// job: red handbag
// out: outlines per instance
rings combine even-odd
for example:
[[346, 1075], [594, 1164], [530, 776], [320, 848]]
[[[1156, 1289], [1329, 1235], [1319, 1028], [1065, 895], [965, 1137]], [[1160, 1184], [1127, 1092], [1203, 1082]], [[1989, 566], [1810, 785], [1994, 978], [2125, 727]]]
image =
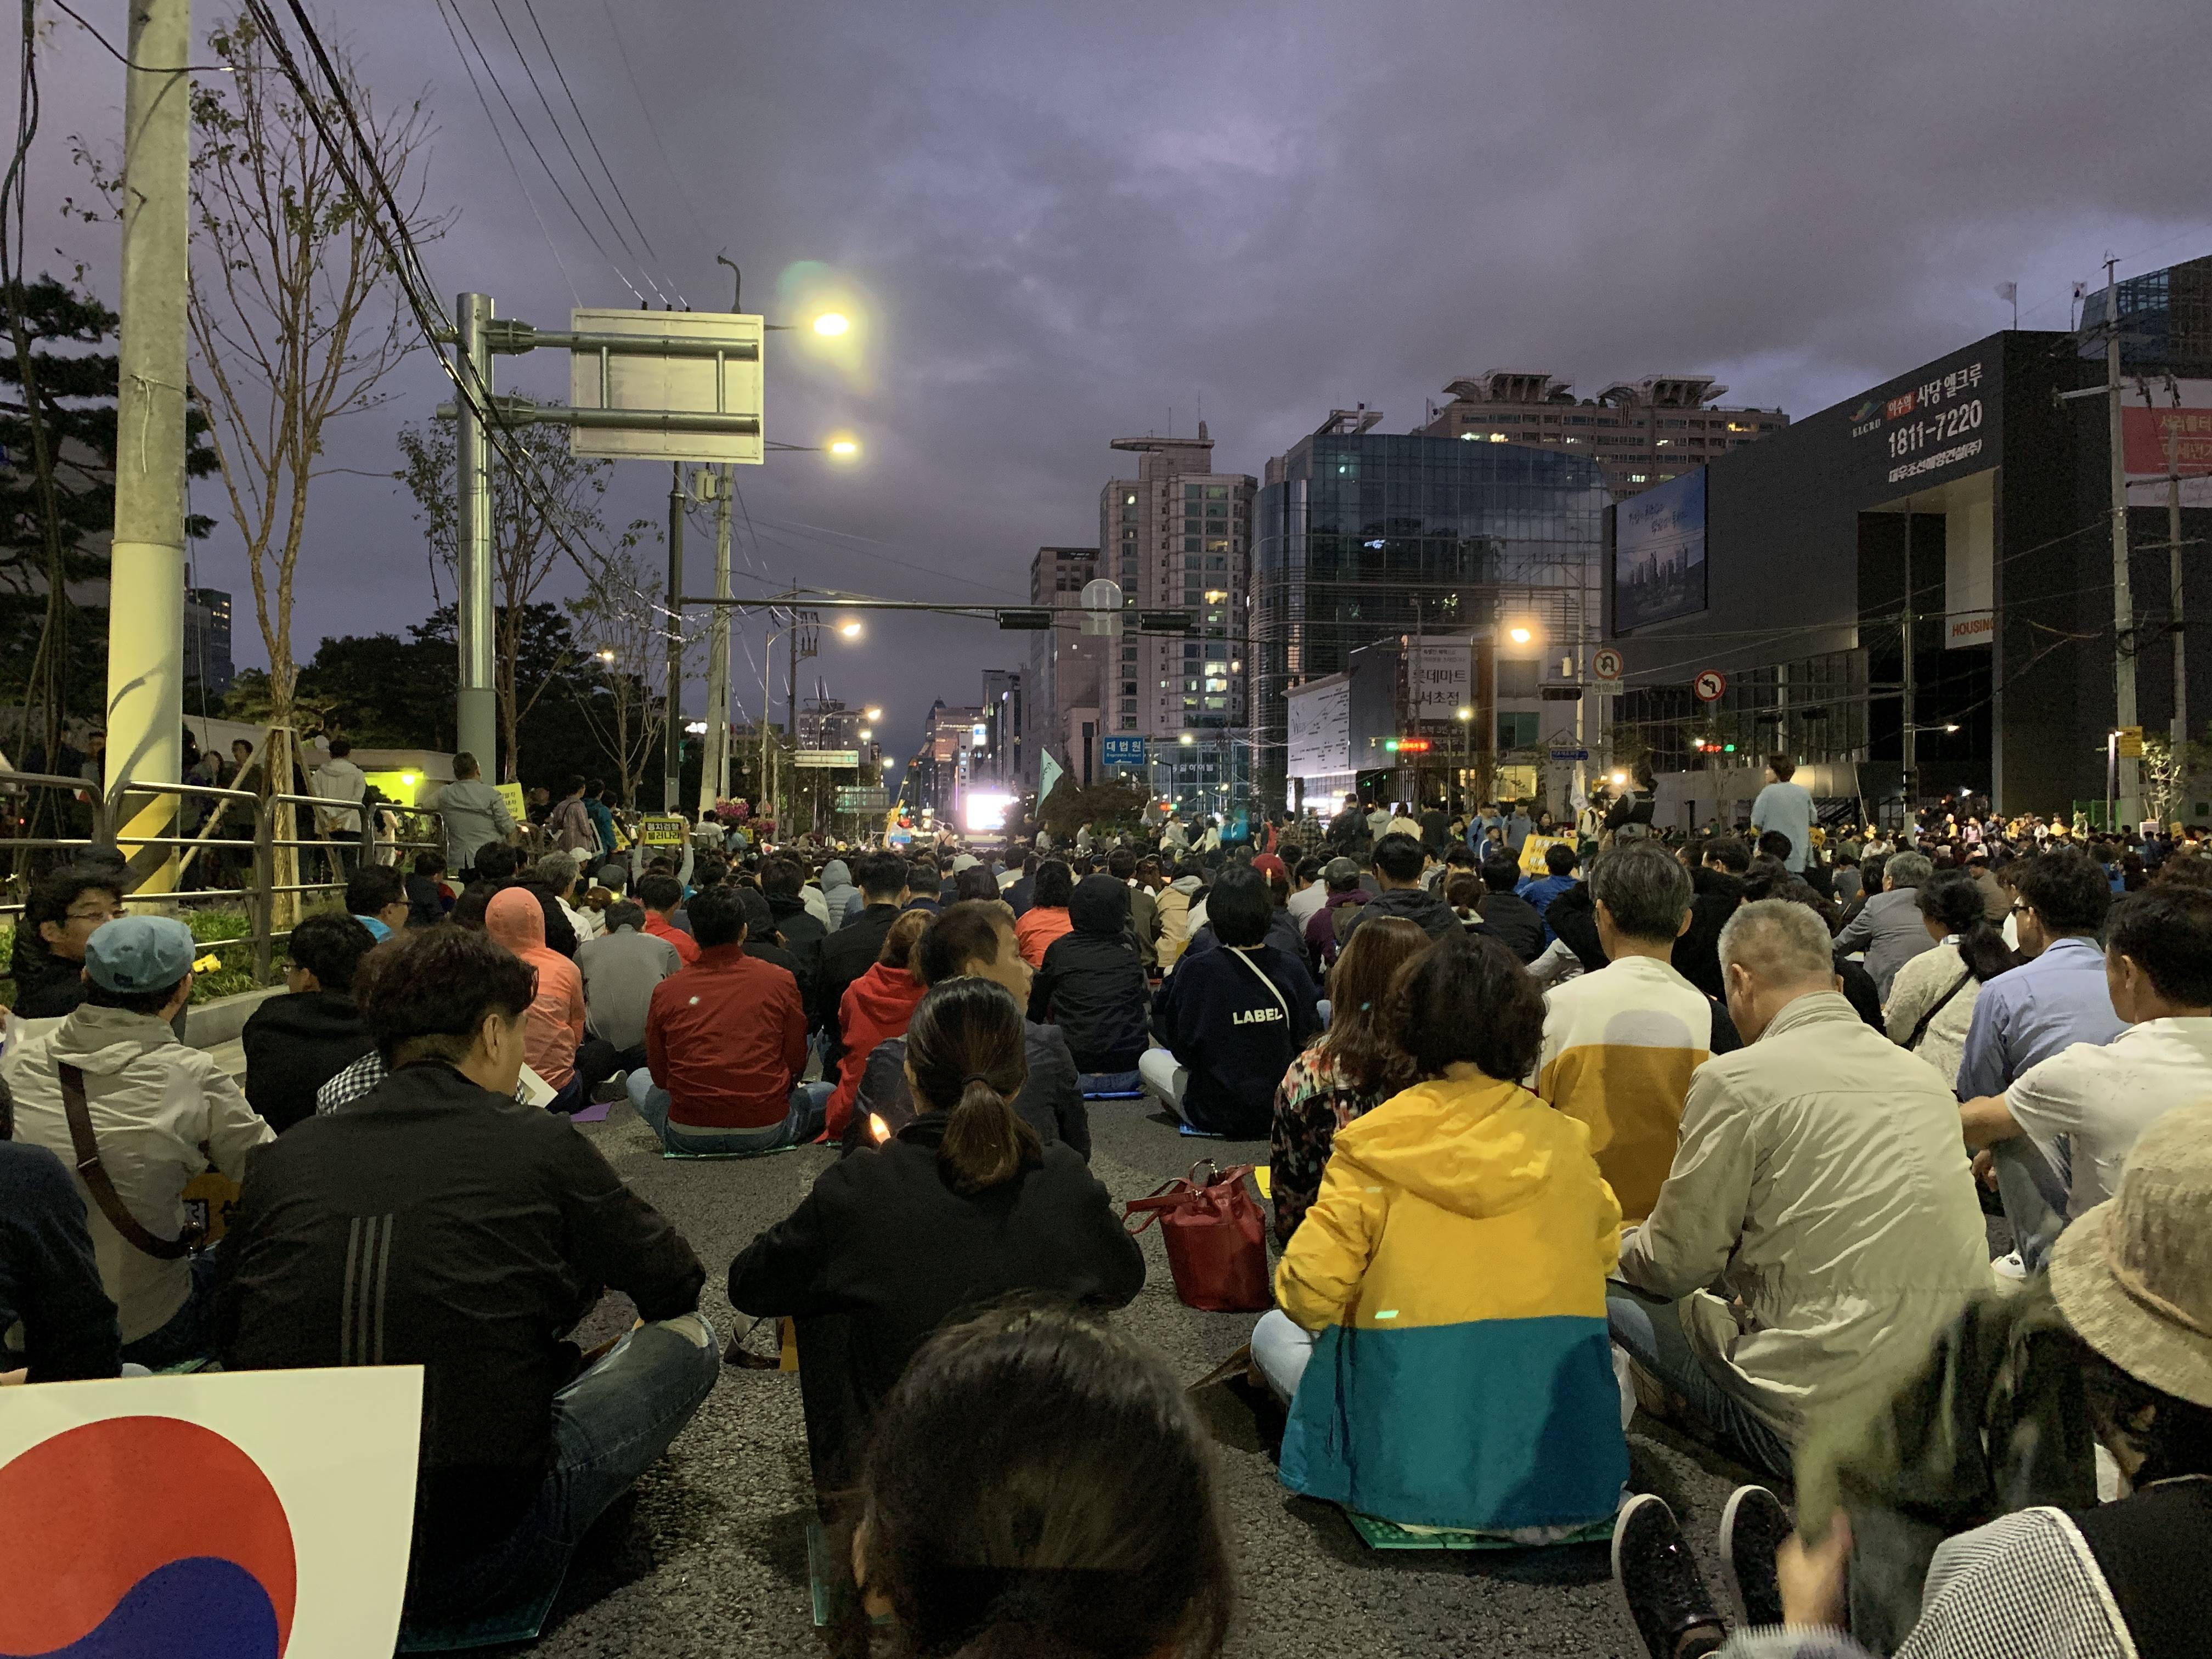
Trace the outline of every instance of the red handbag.
[[[1209, 1158], [1193, 1164], [1188, 1178], [1171, 1181], [1148, 1196], [1125, 1204], [1125, 1224], [1133, 1235], [1159, 1220], [1177, 1296], [1186, 1305], [1209, 1311], [1256, 1311], [1273, 1306], [1262, 1213], [1245, 1180], [1255, 1167], [1248, 1164], [1221, 1170]], [[1201, 1170], [1212, 1172], [1201, 1182]]]

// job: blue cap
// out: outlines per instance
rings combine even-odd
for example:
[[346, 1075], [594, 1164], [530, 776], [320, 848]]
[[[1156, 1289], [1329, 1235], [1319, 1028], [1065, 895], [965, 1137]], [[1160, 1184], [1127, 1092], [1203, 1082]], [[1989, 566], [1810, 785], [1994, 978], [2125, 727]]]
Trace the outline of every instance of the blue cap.
[[198, 951], [187, 925], [173, 918], [131, 915], [107, 922], [91, 934], [86, 945], [85, 968], [93, 982], [115, 994], [137, 994], [163, 989], [175, 985], [190, 973]]

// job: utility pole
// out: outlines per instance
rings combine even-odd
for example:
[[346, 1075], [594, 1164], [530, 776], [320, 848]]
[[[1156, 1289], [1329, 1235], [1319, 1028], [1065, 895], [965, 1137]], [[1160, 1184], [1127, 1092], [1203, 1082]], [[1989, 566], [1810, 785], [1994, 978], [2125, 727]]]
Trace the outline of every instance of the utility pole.
[[[777, 630], [771, 626], [765, 639], [762, 667], [762, 692], [759, 717], [760, 755], [760, 800], [757, 804], [765, 816], [774, 818], [773, 805], [774, 793], [771, 769], [771, 740], [769, 718], [770, 707], [770, 677], [774, 648]], [[769, 613], [772, 623], [774, 615], [772, 609]]]
[[[2114, 259], [2107, 259], [2106, 350], [2109, 468], [2112, 510], [2112, 552], [2114, 589], [2116, 726], [2124, 730], [2139, 726], [2136, 659], [2136, 628], [2130, 583], [2122, 405], [2120, 316]], [[2117, 812], [2120, 822], [2138, 823], [2142, 809], [2141, 759], [2124, 753], [2118, 758]]]
[[[125, 137], [120, 264], [118, 437], [111, 572], [106, 783], [111, 800], [132, 811], [121, 838], [169, 836], [176, 822], [176, 796], [158, 793], [129, 801], [116, 791], [128, 782], [177, 783], [181, 761], [188, 262], [188, 192], [190, 0], [135, 0], [129, 11], [128, 59], [125, 94]], [[167, 893], [175, 884], [174, 848], [142, 842], [129, 856], [135, 893]]]
[[[726, 605], [716, 605], [710, 622], [707, 690], [707, 742], [703, 753], [698, 809], [704, 812], [728, 796], [730, 786], [731, 611]], [[702, 470], [699, 477], [712, 490], [715, 509], [715, 598], [725, 600], [732, 597], [732, 481], [726, 465], [717, 470]]]
[[680, 777], [683, 734], [682, 697], [684, 681], [682, 604], [684, 587], [683, 542], [685, 504], [682, 462], [672, 462], [672, 481], [668, 512], [668, 572], [666, 591], [667, 645], [665, 681], [666, 738], [664, 782], [664, 811], [680, 812]]
[[495, 781], [502, 775], [496, 750], [497, 714], [494, 677], [493, 531], [487, 420], [497, 418], [493, 404], [493, 355], [488, 338], [495, 308], [490, 295], [465, 291], [456, 296], [457, 367], [464, 392], [455, 403], [458, 564], [456, 634], [459, 651], [456, 739], [459, 750], [474, 756], [484, 775]]

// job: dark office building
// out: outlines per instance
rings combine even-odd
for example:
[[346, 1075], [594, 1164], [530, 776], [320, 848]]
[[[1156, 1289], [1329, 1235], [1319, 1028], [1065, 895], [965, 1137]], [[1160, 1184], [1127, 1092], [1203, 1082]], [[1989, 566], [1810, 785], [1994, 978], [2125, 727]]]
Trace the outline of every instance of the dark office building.
[[1515, 443], [1468, 443], [1451, 437], [1375, 433], [1375, 411], [1337, 411], [1318, 429], [1268, 463], [1257, 498], [1251, 631], [1255, 798], [1269, 807], [1284, 801], [1289, 689], [1347, 669], [1354, 650], [1410, 635], [1466, 635], [1496, 622], [1504, 606], [1540, 625], [1547, 647], [1595, 640], [1607, 491], [1598, 464], [1589, 457]]
[[[1984, 794], [2004, 813], [2060, 812], [2106, 795], [2106, 746], [2116, 708], [2107, 404], [2102, 394], [2061, 401], [2058, 393], [2104, 385], [2102, 344], [2087, 337], [2104, 298], [2094, 295], [2083, 333], [2001, 331], [1712, 461], [1702, 472], [1609, 511], [1606, 629], [1626, 657], [1627, 690], [1613, 710], [1617, 751], [1646, 742], [1662, 775], [1750, 765], [1769, 751], [1831, 765], [1867, 805]], [[2123, 380], [2130, 488], [2130, 573], [2140, 724], [2163, 732], [2172, 713], [2172, 630], [2162, 431], [2205, 421], [2205, 450], [2212, 453], [2212, 417], [2153, 355], [2212, 349], [2201, 262], [2120, 286], [2124, 314], [2168, 308], [2131, 332], [2142, 343]], [[2186, 689], [2194, 730], [2212, 715], [2212, 653], [2200, 647]], [[1908, 594], [1917, 782], [1904, 779]], [[2191, 560], [2187, 609], [2212, 607], [2212, 571]], [[2189, 495], [2182, 539], [2212, 535], [2212, 514]], [[1717, 699], [1697, 696], [1699, 675], [1725, 679]], [[2179, 802], [2178, 815], [2203, 819], [2203, 803]]]

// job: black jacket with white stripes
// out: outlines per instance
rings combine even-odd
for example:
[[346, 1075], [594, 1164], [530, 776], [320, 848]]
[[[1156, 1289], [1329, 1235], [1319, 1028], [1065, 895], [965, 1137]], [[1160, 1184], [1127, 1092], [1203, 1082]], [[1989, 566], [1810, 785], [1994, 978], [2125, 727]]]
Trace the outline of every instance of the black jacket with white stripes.
[[248, 1159], [239, 1208], [224, 1242], [216, 1305], [218, 1355], [229, 1370], [419, 1363], [426, 1370], [415, 1549], [465, 1555], [490, 1546], [513, 1528], [536, 1495], [551, 1457], [551, 1398], [580, 1370], [579, 1349], [565, 1337], [609, 1287], [628, 1295], [647, 1322], [694, 1310], [705, 1274], [690, 1246], [667, 1220], [626, 1187], [591, 1142], [562, 1119], [489, 1092], [443, 1064], [407, 1066], [342, 1110], [307, 1119]]

